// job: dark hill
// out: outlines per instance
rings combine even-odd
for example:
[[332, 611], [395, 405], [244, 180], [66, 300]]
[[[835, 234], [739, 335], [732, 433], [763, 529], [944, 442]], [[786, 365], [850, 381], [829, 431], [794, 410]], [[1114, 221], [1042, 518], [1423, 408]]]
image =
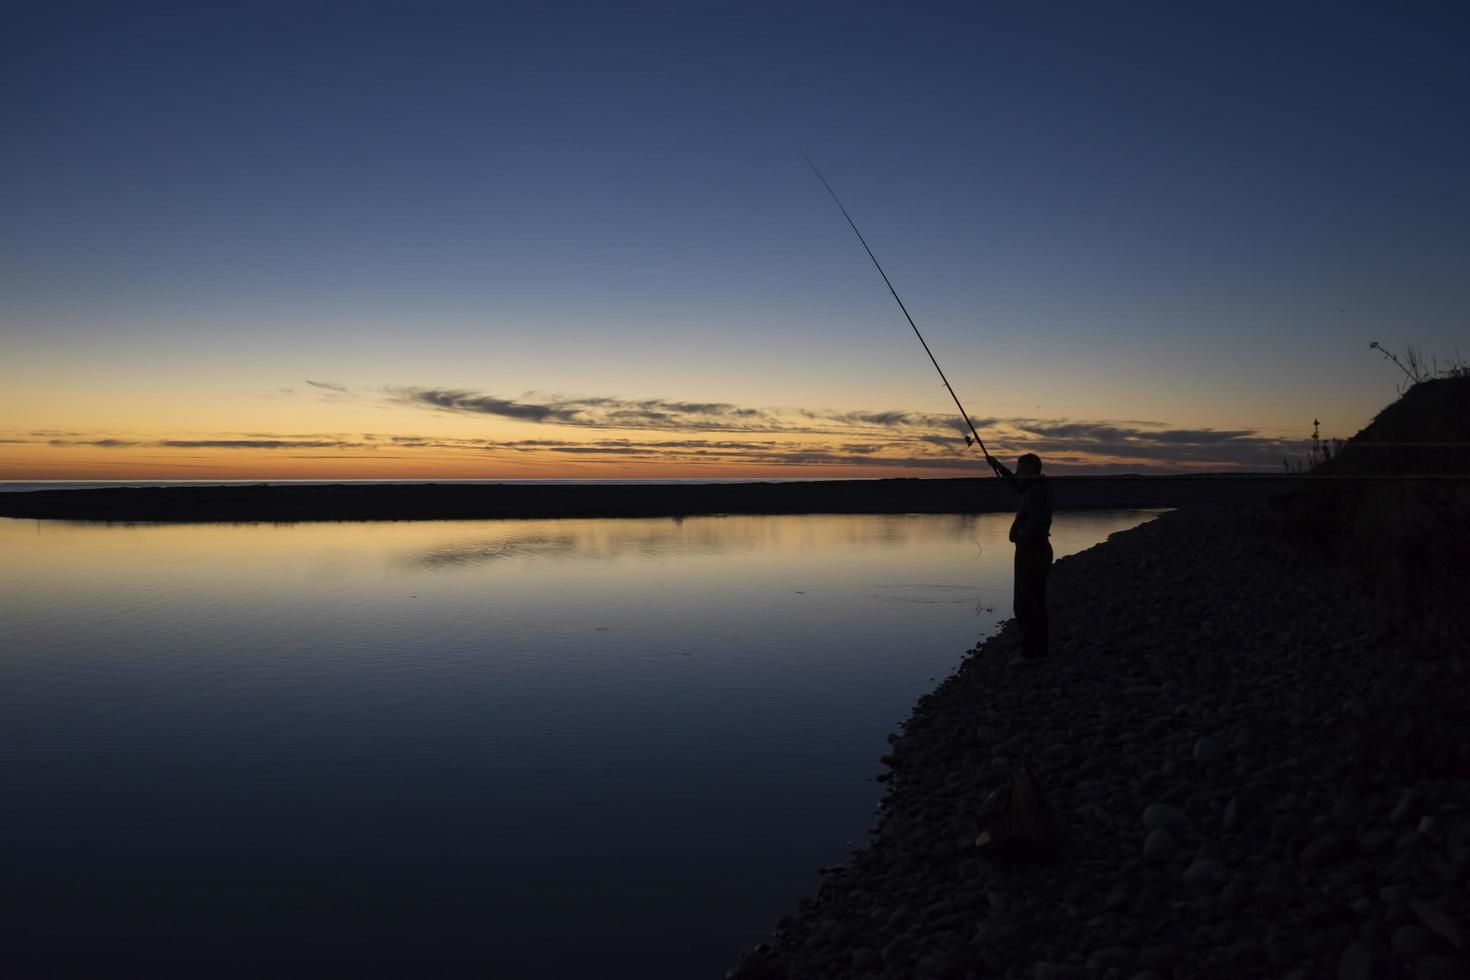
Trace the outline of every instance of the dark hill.
[[1282, 537], [1319, 552], [1355, 572], [1372, 609], [1416, 632], [1426, 653], [1461, 647], [1470, 642], [1470, 606], [1463, 601], [1470, 574], [1470, 378], [1442, 378], [1418, 383], [1383, 411], [1333, 458], [1316, 466], [1291, 492], [1273, 501]]
[[1470, 377], [1427, 380], [1414, 385], [1398, 400], [1382, 409], [1372, 422], [1353, 437], [1337, 456], [1319, 465], [1315, 472], [1326, 475], [1470, 475]]

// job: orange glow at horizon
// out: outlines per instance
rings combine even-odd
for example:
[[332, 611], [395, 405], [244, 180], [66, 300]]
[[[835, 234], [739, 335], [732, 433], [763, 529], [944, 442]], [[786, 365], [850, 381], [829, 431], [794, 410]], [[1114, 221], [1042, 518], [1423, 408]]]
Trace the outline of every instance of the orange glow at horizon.
[[[739, 479], [983, 476], [982, 457], [961, 440], [960, 420], [940, 403], [925, 410], [781, 407], [775, 399], [745, 402], [606, 395], [496, 394], [470, 387], [412, 388], [312, 380], [275, 387], [256, 379], [195, 377], [183, 385], [128, 373], [69, 377], [65, 387], [12, 367], [15, 384], [0, 393], [0, 481], [256, 480]], [[1298, 454], [1301, 434], [1254, 427], [1213, 428], [1196, 414], [1180, 413], [1188, 424], [1028, 417], [1018, 410], [1014, 416], [976, 419], [992, 452], [1003, 458], [1036, 451], [1050, 472], [1279, 469], [1282, 458]], [[904, 396], [874, 389], [863, 401], [902, 405]], [[828, 395], [821, 402], [853, 402]]]
[[380, 454], [346, 453], [295, 457], [272, 450], [241, 450], [164, 455], [149, 450], [40, 447], [0, 446], [0, 481], [226, 480], [349, 480], [544, 479], [654, 479], [913, 476], [963, 475], [939, 468], [827, 463], [810, 465], [713, 459], [708, 461], [640, 459], [556, 458], [549, 452], [536, 457], [512, 453], [385, 452]]
[[[740, 458], [737, 452], [650, 450], [627, 456], [599, 455], [597, 446], [568, 446], [579, 451], [572, 455], [552, 448], [524, 450], [431, 450], [386, 446], [380, 451], [316, 451], [305, 454], [273, 449], [161, 450], [152, 446], [111, 448], [0, 443], [0, 481], [287, 480], [626, 479], [762, 479], [809, 478], [954, 477], [987, 475], [977, 449], [965, 452], [962, 444], [930, 461], [907, 458], [882, 463], [884, 457], [801, 462], [801, 443], [790, 444], [797, 461]], [[1082, 472], [1100, 469], [1159, 469], [1152, 463], [1109, 454], [1048, 454], [1049, 472]], [[1200, 462], [1168, 465], [1170, 470], [1239, 468], [1229, 462]], [[1029, 448], [997, 440], [991, 448], [998, 457], [1010, 459]]]

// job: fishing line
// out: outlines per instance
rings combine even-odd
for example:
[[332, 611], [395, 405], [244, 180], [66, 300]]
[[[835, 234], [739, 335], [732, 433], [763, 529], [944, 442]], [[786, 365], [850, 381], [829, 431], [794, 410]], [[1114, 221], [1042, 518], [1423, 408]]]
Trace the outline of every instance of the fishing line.
[[962, 405], [944, 373], [892, 283], [850, 215], [845, 208], [830, 184], [808, 155], [803, 152], [803, 156], [829, 193], [868, 254], [927, 354], [970, 430], [971, 435], [964, 436], [968, 447], [972, 442], [978, 445], [987, 460], [992, 459], [976, 428]]

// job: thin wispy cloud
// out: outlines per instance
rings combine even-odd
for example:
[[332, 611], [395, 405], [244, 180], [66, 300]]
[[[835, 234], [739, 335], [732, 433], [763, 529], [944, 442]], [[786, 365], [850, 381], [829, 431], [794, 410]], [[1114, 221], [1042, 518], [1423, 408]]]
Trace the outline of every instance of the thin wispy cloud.
[[47, 439], [44, 444], [56, 447], [214, 449], [330, 449], [371, 448], [372, 443], [339, 439], [243, 438], [195, 439], [154, 439], [150, 440], [107, 438], [92, 439]]
[[412, 387], [390, 387], [390, 399], [403, 404], [460, 414], [493, 416], [521, 421], [582, 427], [680, 431], [732, 430], [737, 431], [774, 431], [792, 429], [770, 410], [745, 407], [727, 403], [674, 401], [656, 398], [630, 399], [606, 396], [567, 397], [529, 393], [518, 398], [508, 398], [468, 390]]
[[898, 410], [867, 412], [838, 412], [799, 408], [755, 407], [723, 402], [696, 402], [658, 398], [627, 398], [612, 396], [571, 397], [531, 392], [512, 398], [470, 390], [398, 386], [387, 388], [391, 402], [456, 414], [493, 416], [531, 423], [592, 428], [696, 433], [713, 431], [812, 434], [845, 434], [863, 430], [930, 429], [959, 432], [964, 428], [963, 421], [954, 417]]
[[109, 438], [87, 439], [59, 438], [46, 439], [46, 444], [53, 446], [87, 446], [103, 448], [117, 448], [143, 445], [140, 441]]
[[244, 439], [203, 439], [199, 440], [161, 440], [151, 444], [162, 447], [175, 448], [220, 449], [314, 449], [337, 448], [362, 448], [365, 443], [339, 440]]
[[395, 400], [405, 403], [454, 413], [487, 415], [532, 422], [561, 422], [567, 424], [577, 424], [585, 409], [593, 406], [589, 403], [566, 402], [561, 405], [520, 402], [465, 390], [440, 389], [400, 388], [392, 389]]

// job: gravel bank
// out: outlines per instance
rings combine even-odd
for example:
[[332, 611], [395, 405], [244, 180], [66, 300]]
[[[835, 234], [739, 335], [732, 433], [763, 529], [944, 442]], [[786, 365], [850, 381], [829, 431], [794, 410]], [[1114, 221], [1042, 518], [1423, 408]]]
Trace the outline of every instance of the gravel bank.
[[[1328, 566], [1276, 549], [1259, 530], [1256, 511], [1206, 509], [1172, 513], [1056, 564], [1051, 587], [1052, 659], [1010, 667], [1017, 642], [1010, 627], [972, 651], [958, 671], [920, 701], [884, 761], [889, 788], [873, 839], [730, 973], [738, 978], [879, 977], [1381, 977], [1462, 978], [1470, 976], [1470, 785], [1465, 672], [1456, 656], [1427, 659], [1406, 635], [1370, 625], [1353, 585]], [[976, 856], [974, 812], [1016, 757], [1028, 760], [1064, 827], [1061, 855], [1047, 865], [1007, 866]]]

